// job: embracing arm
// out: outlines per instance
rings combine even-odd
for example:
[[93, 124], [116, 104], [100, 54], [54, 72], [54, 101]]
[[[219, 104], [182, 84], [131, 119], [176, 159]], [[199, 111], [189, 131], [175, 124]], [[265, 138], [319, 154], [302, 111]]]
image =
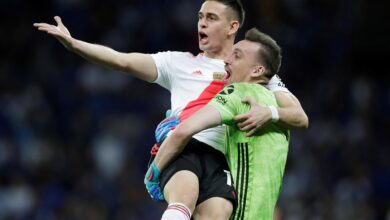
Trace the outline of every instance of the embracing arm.
[[109, 68], [127, 73], [142, 80], [149, 82], [153, 82], [157, 77], [157, 70], [153, 59], [151, 55], [139, 53], [122, 53], [101, 45], [93, 44], [73, 38], [68, 30], [62, 22], [59, 16], [54, 16], [57, 26], [45, 23], [35, 23], [33, 24], [37, 29], [55, 37], [59, 41], [69, 50], [76, 53], [81, 56], [90, 61]]
[[168, 164], [180, 154], [183, 150], [186, 145], [193, 135], [199, 132], [208, 128], [214, 127], [221, 124], [221, 118], [219, 113], [217, 109], [209, 105], [206, 105], [193, 115], [181, 123], [175, 129], [164, 141], [159, 150], [156, 156], [154, 161], [157, 167], [160, 172], [166, 168]]
[[299, 101], [292, 93], [282, 92], [274, 92], [275, 97], [279, 106], [279, 108], [277, 108], [279, 116], [279, 123], [285, 126], [286, 128], [291, 129], [304, 129], [308, 128], [309, 122], [308, 118]]
[[[274, 94], [277, 102], [279, 106], [277, 109], [279, 116], [278, 123], [285, 127], [289, 129], [306, 129], [308, 126], [308, 118], [301, 105], [299, 101], [292, 93], [280, 91], [274, 92]], [[260, 105], [252, 98], [246, 96], [242, 101], [251, 105], [251, 109], [246, 113], [238, 115], [234, 117], [235, 121], [238, 122], [237, 126], [243, 131], [247, 131], [247, 136], [251, 136], [260, 128], [265, 124], [272, 120], [272, 116], [270, 108]]]

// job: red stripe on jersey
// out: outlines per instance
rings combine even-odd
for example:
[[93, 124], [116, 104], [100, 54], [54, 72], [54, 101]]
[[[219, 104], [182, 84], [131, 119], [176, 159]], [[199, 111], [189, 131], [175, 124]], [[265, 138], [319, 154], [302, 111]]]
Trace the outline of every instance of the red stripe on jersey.
[[179, 116], [180, 117], [180, 121], [183, 121], [189, 117], [197, 111], [204, 106], [222, 89], [224, 85], [224, 81], [219, 81], [213, 80], [207, 88], [205, 88], [198, 98], [188, 103], [187, 105]]

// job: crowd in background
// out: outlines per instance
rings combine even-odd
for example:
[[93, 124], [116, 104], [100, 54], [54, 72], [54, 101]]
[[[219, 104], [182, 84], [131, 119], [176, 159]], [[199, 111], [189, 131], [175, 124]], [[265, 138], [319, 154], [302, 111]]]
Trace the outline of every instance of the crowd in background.
[[[199, 53], [196, 30], [197, 13], [203, 1], [173, 0], [137, 0], [127, 1], [57, 0], [27, 1], [15, 0], [0, 2], [0, 204], [0, 220], [79, 220], [83, 219], [105, 220], [159, 219], [165, 207], [165, 203], [155, 203], [149, 197], [143, 184], [143, 179], [149, 157], [149, 151], [154, 142], [154, 129], [171, 104], [169, 92], [155, 84], [150, 84], [120, 73], [92, 64], [69, 52], [53, 38], [34, 29], [32, 25], [36, 21], [54, 23], [53, 16], [59, 15], [74, 37], [89, 42], [102, 44], [123, 52], [137, 52], [152, 53], [169, 50], [189, 51], [195, 54]], [[238, 40], [242, 38], [245, 30], [254, 26], [271, 35], [283, 47], [283, 58], [280, 76], [289, 89], [298, 97], [310, 120], [309, 130], [293, 131], [282, 190], [278, 205], [283, 220], [390, 220], [390, 146], [389, 137], [390, 88], [386, 70], [381, 66], [386, 64], [389, 49], [387, 36], [381, 32], [386, 28], [387, 2], [356, 0], [243, 0], [247, 15], [244, 27], [239, 31]]]

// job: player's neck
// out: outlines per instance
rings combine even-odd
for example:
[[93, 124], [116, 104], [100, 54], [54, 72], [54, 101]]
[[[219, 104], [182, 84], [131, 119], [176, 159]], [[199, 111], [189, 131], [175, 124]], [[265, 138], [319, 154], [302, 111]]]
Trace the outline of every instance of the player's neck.
[[250, 78], [252, 79], [247, 80], [247, 83], [259, 84], [264, 86], [268, 84], [269, 82], [269, 80], [261, 78], [262, 79], [254, 79]]
[[212, 50], [204, 51], [204, 55], [209, 58], [215, 59], [219, 59], [223, 60], [231, 53], [233, 44], [228, 44], [218, 50]]

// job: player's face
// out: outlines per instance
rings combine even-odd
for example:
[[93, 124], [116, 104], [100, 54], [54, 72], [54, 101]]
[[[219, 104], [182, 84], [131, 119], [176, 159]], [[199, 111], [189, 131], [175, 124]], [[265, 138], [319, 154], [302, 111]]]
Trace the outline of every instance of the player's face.
[[228, 74], [228, 79], [227, 77], [226, 84], [228, 85], [232, 83], [241, 82], [250, 82], [251, 78], [251, 74], [255, 71], [259, 64], [257, 56], [258, 56], [258, 50], [260, 49], [260, 45], [256, 43], [246, 40], [242, 40], [237, 43], [233, 46], [233, 50], [231, 54], [225, 59], [225, 69]]
[[227, 39], [230, 25], [230, 22], [227, 15], [228, 11], [227, 6], [223, 4], [216, 1], [207, 1], [203, 3], [203, 4], [198, 14], [198, 36], [199, 48], [203, 51], [215, 51], [222, 50], [223, 46]]

